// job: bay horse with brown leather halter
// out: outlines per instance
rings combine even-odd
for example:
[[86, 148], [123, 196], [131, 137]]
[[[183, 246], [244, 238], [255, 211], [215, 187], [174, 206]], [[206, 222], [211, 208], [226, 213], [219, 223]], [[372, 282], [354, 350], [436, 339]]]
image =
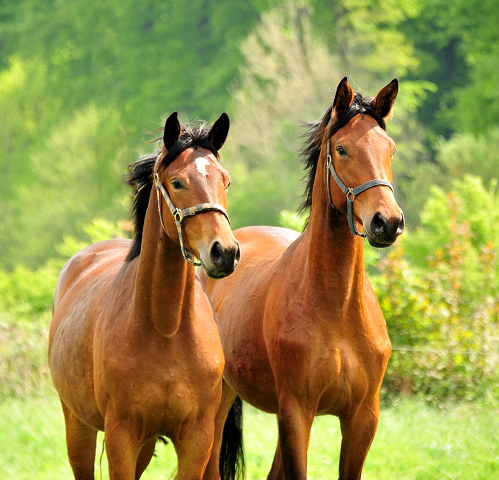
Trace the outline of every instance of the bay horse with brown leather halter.
[[271, 227], [247, 227], [234, 232], [241, 245], [243, 259], [233, 276], [216, 283], [200, 275], [211, 297], [220, 322], [226, 361], [222, 402], [217, 418], [214, 448], [204, 478], [218, 479], [220, 462], [222, 479], [236, 477], [233, 458], [228, 470], [224, 457], [232, 448], [221, 439], [224, 422], [236, 395], [262, 411], [278, 414], [278, 445], [268, 479], [304, 480], [307, 476], [307, 455], [312, 423], [316, 415], [334, 414], [340, 418], [342, 438], [338, 477], [342, 480], [360, 479], [363, 465], [377, 428], [379, 409], [379, 393], [391, 346], [384, 318], [363, 267], [363, 235], [376, 247], [386, 247], [392, 244], [404, 229], [403, 214], [393, 195], [391, 167], [395, 144], [385, 131], [385, 118], [391, 115], [398, 91], [398, 81], [394, 80], [380, 91], [375, 98], [364, 98], [352, 90], [345, 77], [338, 86], [334, 102], [321, 121], [311, 125], [304, 151], [307, 179], [304, 207], [311, 209], [307, 225], [302, 235], [287, 229]]
[[166, 121], [162, 148], [132, 164], [128, 182], [136, 187], [133, 209], [135, 232], [135, 240], [114, 239], [89, 246], [72, 257], [63, 269], [57, 283], [49, 342], [49, 363], [53, 380], [60, 397], [65, 418], [67, 447], [70, 463], [77, 480], [93, 479], [97, 431], [103, 430], [111, 480], [131, 480], [139, 478], [151, 460], [157, 439], [161, 436], [170, 437], [178, 458], [178, 479], [200, 479], [208, 461], [213, 441], [215, 416], [221, 397], [224, 358], [216, 317], [209, 299], [195, 273], [195, 264], [200, 264], [208, 277], [220, 278], [231, 274], [239, 260], [239, 246], [231, 231], [226, 210], [226, 192], [231, 179], [218, 160], [218, 151], [226, 140], [230, 121], [225, 113], [209, 129], [205, 125], [181, 127], [175, 111]]

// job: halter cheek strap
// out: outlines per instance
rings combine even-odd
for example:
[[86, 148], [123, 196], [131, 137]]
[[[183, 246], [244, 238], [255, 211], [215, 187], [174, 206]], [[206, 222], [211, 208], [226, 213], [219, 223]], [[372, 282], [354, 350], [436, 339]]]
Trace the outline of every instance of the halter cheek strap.
[[357, 195], [375, 186], [387, 186], [394, 192], [392, 184], [386, 180], [380, 179], [371, 180], [355, 188], [347, 187], [338, 176], [333, 163], [331, 155], [331, 148], [330, 146], [331, 140], [327, 140], [327, 152], [326, 175], [327, 189], [329, 201], [332, 207], [338, 210], [338, 208], [333, 203], [330, 191], [330, 175], [332, 175], [337, 184], [346, 196], [347, 212], [346, 214], [351, 233], [362, 237], [366, 237], [366, 235], [358, 231], [353, 216], [353, 203]]
[[200, 266], [202, 264], [200, 260], [193, 256], [188, 249], [184, 246], [182, 230], [181, 224], [184, 219], [206, 211], [217, 211], [223, 214], [230, 224], [230, 219], [225, 209], [220, 204], [206, 203], [199, 204], [195, 206], [182, 209], [176, 208], [170, 198], [165, 188], [161, 182], [158, 173], [155, 173], [155, 185], [157, 194], [158, 208], [161, 224], [166, 235], [168, 236], [163, 219], [160, 193], [161, 193], [167, 204], [171, 213], [172, 213], [177, 228], [179, 241], [182, 253], [186, 260], [196, 266]]

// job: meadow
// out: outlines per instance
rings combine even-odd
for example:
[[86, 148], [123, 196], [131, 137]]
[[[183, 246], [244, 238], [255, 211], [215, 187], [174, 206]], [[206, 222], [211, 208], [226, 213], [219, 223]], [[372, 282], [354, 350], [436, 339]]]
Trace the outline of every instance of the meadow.
[[[401, 399], [397, 404], [382, 409], [378, 431], [364, 467], [363, 480], [403, 480], [488, 479], [499, 478], [499, 408], [465, 403], [455, 403], [440, 407], [432, 406], [419, 399], [409, 397]], [[59, 480], [72, 478], [65, 448], [63, 417], [56, 394], [51, 388], [41, 394], [27, 399], [5, 398], [0, 402], [0, 479], [32, 480]], [[265, 479], [270, 467], [275, 449], [277, 430], [274, 416], [263, 413], [245, 405], [244, 415], [245, 449], [248, 480]], [[337, 478], [340, 439], [339, 422], [335, 417], [318, 417], [314, 423], [309, 453], [309, 479]], [[159, 444], [154, 458], [142, 478], [146, 480], [172, 479], [175, 469], [175, 455], [172, 445]], [[96, 479], [108, 479], [105, 453], [100, 461], [103, 435], [99, 434], [96, 461]]]

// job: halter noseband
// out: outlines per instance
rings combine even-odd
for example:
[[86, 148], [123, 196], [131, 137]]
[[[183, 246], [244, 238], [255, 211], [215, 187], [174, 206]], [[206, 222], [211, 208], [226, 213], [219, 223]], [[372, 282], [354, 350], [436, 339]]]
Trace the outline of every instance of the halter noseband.
[[380, 179], [371, 180], [355, 188], [347, 187], [340, 179], [334, 167], [331, 155], [331, 139], [327, 139], [327, 154], [326, 175], [327, 189], [329, 201], [332, 207], [339, 211], [339, 210], [333, 203], [330, 190], [330, 182], [329, 178], [331, 174], [339, 187], [346, 196], [347, 206], [347, 212], [346, 214], [351, 233], [362, 237], [366, 237], [365, 233], [360, 233], [357, 228], [353, 216], [353, 203], [357, 195], [375, 186], [387, 186], [394, 192], [392, 184], [386, 180]]
[[165, 188], [161, 182], [158, 173], [155, 173], [155, 184], [157, 195], [159, 215], [162, 227], [166, 235], [168, 236], [163, 220], [161, 202], [160, 192], [165, 200], [173, 216], [177, 228], [180, 245], [183, 256], [189, 262], [196, 266], [200, 266], [202, 263], [195, 257], [194, 257], [184, 245], [181, 224], [184, 219], [206, 211], [217, 211], [223, 214], [227, 219], [230, 225], [230, 219], [225, 209], [221, 205], [210, 203], [203, 203], [195, 206], [182, 209], [176, 208], [170, 198]]

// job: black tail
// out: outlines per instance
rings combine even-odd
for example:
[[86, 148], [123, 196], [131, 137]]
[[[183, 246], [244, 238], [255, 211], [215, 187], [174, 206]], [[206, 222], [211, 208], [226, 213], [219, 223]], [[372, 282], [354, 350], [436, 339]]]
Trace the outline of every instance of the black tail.
[[220, 474], [221, 480], [234, 480], [244, 478], [245, 472], [245, 467], [243, 445], [243, 421], [242, 400], [237, 396], [230, 410], [224, 426], [222, 443], [219, 464]]

